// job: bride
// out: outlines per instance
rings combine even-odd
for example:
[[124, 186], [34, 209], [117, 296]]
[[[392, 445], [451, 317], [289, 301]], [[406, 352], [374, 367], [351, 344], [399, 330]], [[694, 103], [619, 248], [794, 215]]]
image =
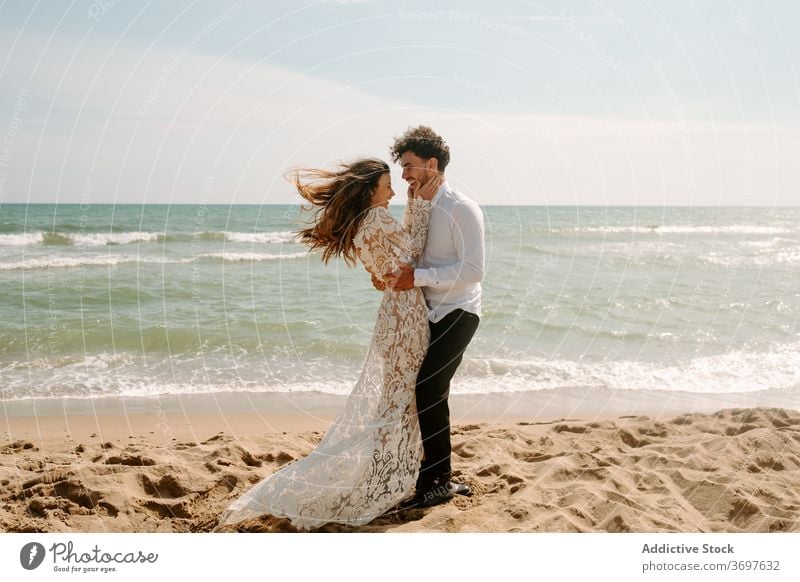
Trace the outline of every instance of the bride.
[[318, 446], [306, 457], [288, 465], [258, 483], [231, 504], [221, 516], [217, 528], [265, 515], [288, 518], [298, 529], [312, 529], [331, 522], [355, 526], [364, 525], [412, 495], [418, 474], [422, 449], [415, 400], [415, 379], [429, 343], [428, 311], [420, 288], [394, 292], [384, 280], [403, 263], [416, 262], [425, 246], [432, 199], [443, 180], [438, 175], [410, 193], [402, 226], [387, 209], [393, 194], [389, 165], [378, 159], [362, 159], [342, 166], [336, 171], [313, 169], [298, 170], [291, 179], [301, 196], [316, 209], [312, 224], [300, 232], [300, 239], [312, 249], [321, 249], [324, 263], [337, 256], [354, 266], [357, 256], [383, 293], [370, 346], [361, 374], [344, 407]]

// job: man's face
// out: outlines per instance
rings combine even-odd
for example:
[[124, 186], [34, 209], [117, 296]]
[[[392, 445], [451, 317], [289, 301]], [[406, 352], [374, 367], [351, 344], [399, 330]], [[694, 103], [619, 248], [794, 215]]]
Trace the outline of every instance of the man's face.
[[409, 183], [409, 186], [414, 190], [427, 181], [432, 175], [436, 173], [438, 164], [436, 158], [424, 159], [409, 151], [405, 151], [400, 158], [400, 162], [402, 169], [402, 178]]

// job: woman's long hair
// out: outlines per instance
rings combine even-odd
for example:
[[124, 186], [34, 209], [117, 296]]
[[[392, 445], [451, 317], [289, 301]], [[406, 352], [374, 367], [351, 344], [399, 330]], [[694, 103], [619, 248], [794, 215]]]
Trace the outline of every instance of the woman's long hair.
[[309, 207], [303, 206], [304, 210], [316, 209], [309, 226], [298, 231], [300, 241], [313, 249], [322, 249], [322, 261], [326, 263], [333, 257], [342, 257], [350, 266], [355, 264], [356, 256], [354, 238], [360, 224], [371, 204], [371, 198], [381, 176], [390, 171], [388, 164], [382, 160], [374, 158], [368, 158], [340, 164], [339, 170], [328, 170], [312, 168], [297, 168], [287, 173], [287, 179], [294, 184], [299, 194], [310, 203]]

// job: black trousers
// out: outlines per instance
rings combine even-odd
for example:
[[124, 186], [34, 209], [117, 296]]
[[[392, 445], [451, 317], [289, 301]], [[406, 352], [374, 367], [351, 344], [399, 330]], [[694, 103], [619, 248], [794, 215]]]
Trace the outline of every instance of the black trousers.
[[417, 488], [427, 489], [435, 480], [450, 479], [451, 472], [450, 413], [448, 403], [450, 382], [462, 360], [463, 355], [479, 324], [479, 316], [459, 309], [450, 313], [437, 323], [429, 322], [431, 334], [429, 347], [418, 374], [416, 386], [416, 401], [425, 457], [421, 465]]

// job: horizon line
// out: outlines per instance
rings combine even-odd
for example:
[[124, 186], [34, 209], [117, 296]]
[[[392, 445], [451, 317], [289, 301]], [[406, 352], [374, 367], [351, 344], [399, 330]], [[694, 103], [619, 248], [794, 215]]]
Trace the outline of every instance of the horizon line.
[[[784, 205], [780, 204], [770, 205], [746, 205], [742, 204], [720, 205], [708, 205], [672, 204], [666, 205], [646, 203], [640, 204], [610, 204], [606, 205], [592, 204], [480, 204], [479, 207], [533, 207], [594, 208], [634, 208], [638, 207], [661, 208], [800, 208], [800, 205]], [[216, 203], [212, 204], [181, 202], [165, 203], [119, 202], [96, 202], [92, 203], [78, 202], [4, 202], [0, 201], [0, 208], [5, 205], [36, 205], [109, 206], [192, 206], [218, 207], [247, 206], [295, 206], [299, 208], [303, 204], [293, 203]], [[391, 204], [388, 206], [400, 208], [406, 205], [401, 203], [399, 204]]]

